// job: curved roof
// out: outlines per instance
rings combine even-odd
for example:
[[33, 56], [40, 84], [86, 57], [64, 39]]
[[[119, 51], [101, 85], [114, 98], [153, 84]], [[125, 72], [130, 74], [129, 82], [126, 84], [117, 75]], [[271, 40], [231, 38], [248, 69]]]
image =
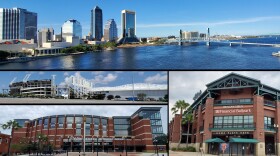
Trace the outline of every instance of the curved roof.
[[[134, 90], [167, 90], [167, 85], [163, 84], [155, 84], [139, 83], [135, 83], [134, 86]], [[133, 84], [128, 84], [119, 86], [111, 87], [99, 87], [93, 88], [92, 92], [93, 91], [124, 91], [133, 90]]]

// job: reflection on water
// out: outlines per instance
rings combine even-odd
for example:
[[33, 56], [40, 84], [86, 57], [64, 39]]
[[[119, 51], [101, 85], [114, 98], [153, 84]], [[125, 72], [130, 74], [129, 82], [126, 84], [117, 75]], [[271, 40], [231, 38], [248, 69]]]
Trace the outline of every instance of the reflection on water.
[[231, 46], [233, 47], [219, 45], [208, 47], [204, 45], [186, 46], [167, 45], [165, 46], [154, 46], [118, 49], [114, 51], [92, 52], [76, 55], [63, 56], [41, 59], [24, 63], [13, 63], [0, 65], [0, 69], [5, 70], [17, 69], [20, 70], [36, 69], [40, 70], [49, 69], [86, 69], [90, 70], [101, 69], [155, 69], [153, 70], [160, 69], [280, 69], [280, 58], [271, 56], [272, 52], [280, 51], [280, 48], [272, 47], [244, 46]]

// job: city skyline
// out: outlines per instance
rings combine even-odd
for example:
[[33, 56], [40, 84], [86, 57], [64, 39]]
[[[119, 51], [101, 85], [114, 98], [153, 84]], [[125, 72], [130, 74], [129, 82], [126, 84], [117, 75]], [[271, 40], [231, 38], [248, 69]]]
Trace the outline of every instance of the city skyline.
[[66, 83], [69, 79], [71, 75], [83, 77], [83, 78], [87, 79], [94, 84], [93, 87], [111, 87], [123, 85], [132, 83], [132, 74], [133, 76], [133, 82], [136, 83], [148, 83], [163, 84], [167, 84], [167, 72], [111, 72], [88, 72], [80, 71], [82, 72], [77, 71], [73, 72], [71, 71], [57, 72], [53, 71], [37, 72], [8, 72], [2, 71], [4, 72], [0, 72], [0, 77], [2, 78], [0, 82], [1, 84], [0, 89], [2, 94], [2, 89], [9, 89], [9, 85], [12, 80], [16, 77], [15, 83], [16, 82], [23, 81], [24, 77], [28, 74], [32, 74], [31, 75], [28, 80], [35, 80], [52, 79], [52, 75], [56, 75], [55, 78], [55, 84], [58, 85], [62, 85]]
[[[97, 1], [80, 3], [72, 0], [69, 6], [65, 6], [65, 1], [55, 1], [54, 3], [44, 4], [44, 9], [42, 9], [40, 2], [31, 0], [32, 1], [24, 2], [16, 0], [10, 2], [3, 2], [1, 7], [6, 8], [20, 7], [38, 13], [38, 28], [49, 27], [54, 27], [56, 35], [59, 31], [61, 26], [62, 26], [63, 22], [69, 19], [75, 19], [81, 22], [83, 29], [83, 36], [87, 34], [90, 30], [90, 10], [96, 5], [103, 9], [103, 23], [109, 19], [114, 18], [118, 26], [118, 30], [120, 33], [121, 14], [121, 10], [125, 9], [137, 11], [137, 37], [162, 36], [174, 35], [178, 36], [179, 29], [191, 31], [197, 31], [205, 33], [207, 28], [210, 27], [213, 35], [217, 34], [240, 35], [254, 35], [275, 34], [279, 34], [280, 28], [276, 26], [280, 24], [280, 14], [276, 6], [280, 5], [280, 1], [272, 0], [268, 2], [259, 0], [254, 2], [237, 0], [233, 2], [216, 1], [214, 2], [203, 2], [199, 1], [195, 2], [176, 1], [176, 3], [168, 1], [161, 1], [161, 7], [153, 7], [159, 2], [153, 1], [148, 3], [151, 5], [145, 5], [145, 9], [143, 9], [144, 2], [128, 1]], [[63, 5], [63, 12], [58, 14], [57, 13]], [[56, 11], [48, 12], [47, 10], [51, 7]], [[252, 24], [254, 24], [254, 29], [251, 28]], [[109, 6], [114, 6], [114, 9], [113, 9]], [[246, 7], [250, 4], [250, 8]]]

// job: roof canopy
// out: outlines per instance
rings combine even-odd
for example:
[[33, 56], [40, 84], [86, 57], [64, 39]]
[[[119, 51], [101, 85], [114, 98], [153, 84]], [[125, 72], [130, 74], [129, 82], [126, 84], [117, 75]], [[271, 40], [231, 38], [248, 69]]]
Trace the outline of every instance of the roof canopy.
[[209, 139], [204, 142], [207, 143], [223, 143], [226, 141], [221, 140], [223, 139], [217, 138], [211, 138], [213, 139]]
[[255, 139], [251, 139], [239, 138], [230, 138], [230, 141], [228, 142], [233, 143], [258, 143], [259, 141]]

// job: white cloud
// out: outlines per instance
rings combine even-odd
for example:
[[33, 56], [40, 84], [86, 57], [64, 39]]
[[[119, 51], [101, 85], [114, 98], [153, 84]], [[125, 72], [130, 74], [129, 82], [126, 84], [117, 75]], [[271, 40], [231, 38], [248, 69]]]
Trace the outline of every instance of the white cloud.
[[226, 25], [235, 24], [252, 23], [261, 22], [265, 21], [274, 20], [279, 20], [280, 18], [280, 16], [269, 16], [267, 17], [259, 17], [243, 19], [235, 20], [229, 20], [214, 22], [199, 22], [181, 23], [169, 23], [151, 24], [138, 24], [137, 27], [140, 28], [144, 28], [161, 27], [171, 27], [194, 26], [205, 26], [210, 27], [208, 26]]
[[146, 83], [162, 83], [167, 81], [167, 75], [165, 74], [158, 74], [160, 73], [157, 74], [153, 76], [147, 77], [145, 80]]
[[145, 72], [138, 72], [139, 77], [140, 76], [143, 76]]
[[69, 76], [69, 73], [68, 72], [64, 72], [63, 76], [64, 75], [65, 76]]
[[107, 84], [114, 81], [118, 78], [118, 75], [116, 74], [108, 73], [106, 76], [102, 75], [98, 75], [94, 77], [94, 79], [90, 80], [95, 84]]

